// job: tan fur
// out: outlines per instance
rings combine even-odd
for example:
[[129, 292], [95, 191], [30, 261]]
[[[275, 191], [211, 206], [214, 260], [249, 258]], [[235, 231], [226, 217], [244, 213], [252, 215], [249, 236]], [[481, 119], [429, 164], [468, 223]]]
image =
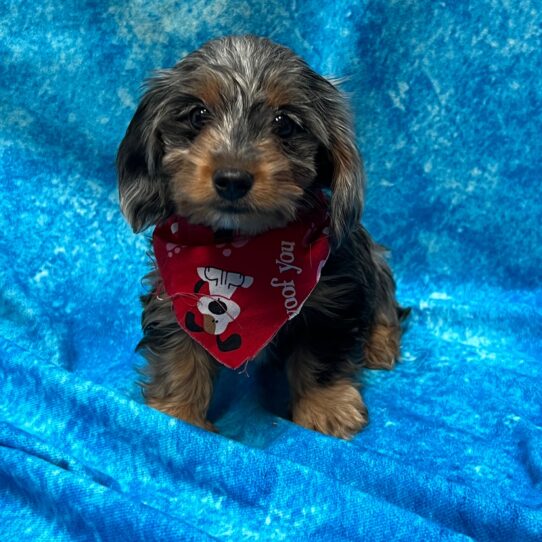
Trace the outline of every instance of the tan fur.
[[[218, 367], [216, 361], [197, 343], [190, 338], [178, 325], [170, 301], [152, 292], [144, 298], [145, 309], [143, 321], [144, 330], [161, 328], [164, 339], [158, 344], [150, 345], [148, 335], [140, 342], [138, 347], [149, 363], [145, 371], [150, 380], [142, 384], [146, 402], [152, 407], [193, 424], [214, 431], [212, 424], [206, 420], [207, 411], [211, 400], [213, 388], [213, 379]], [[148, 282], [157, 281], [157, 291], [161, 291], [161, 283], [155, 271], [147, 277]]]
[[278, 109], [283, 106], [292, 102], [293, 96], [294, 93], [289, 88], [279, 81], [271, 79], [265, 81], [263, 85], [265, 89], [265, 99], [270, 106]]
[[160, 361], [150, 365], [155, 376], [145, 387], [144, 393], [147, 402], [150, 406], [195, 425], [212, 430], [212, 424], [205, 419], [212, 395], [215, 367], [206, 351], [185, 333], [174, 348], [161, 354]]
[[[317, 358], [306, 349], [299, 348], [289, 360], [287, 370], [292, 397], [292, 420], [303, 427], [330, 435], [345, 439], [350, 439], [368, 423], [367, 411], [356, 385], [349, 378], [341, 378], [326, 384], [318, 383], [318, 375], [324, 368]], [[350, 368], [353, 373], [356, 367], [352, 364]]]
[[207, 70], [202, 80], [195, 83], [193, 91], [194, 95], [198, 96], [205, 106], [212, 109], [220, 102], [222, 98], [221, 94], [223, 90], [223, 85], [219, 77], [211, 70]]
[[357, 389], [351, 381], [346, 379], [337, 381], [327, 386], [318, 386], [310, 389], [295, 399], [292, 408], [292, 418], [294, 422], [306, 428], [330, 435], [345, 439], [350, 439], [368, 423], [367, 410]]
[[165, 156], [164, 161], [167, 172], [173, 176], [171, 186], [172, 196], [178, 207], [182, 206], [190, 210], [190, 206], [209, 206], [215, 201], [216, 195], [212, 180], [212, 175], [215, 170], [215, 165], [211, 149], [216, 148], [221, 142], [219, 137], [213, 131], [209, 130], [201, 134], [199, 141], [193, 147], [190, 153], [173, 151]]
[[[323, 205], [317, 194], [320, 187], [331, 188], [330, 215], [331, 253], [320, 282], [297, 317], [278, 332], [275, 348], [285, 356], [292, 395], [293, 421], [307, 428], [348, 439], [367, 424], [367, 412], [355, 382], [361, 356], [371, 368], [391, 368], [399, 354], [400, 322], [409, 313], [397, 305], [394, 280], [381, 249], [359, 223], [363, 206], [364, 175], [348, 106], [342, 93], [289, 50], [260, 37], [236, 36], [210, 42], [168, 70], [161, 71], [149, 86], [129, 126], [118, 153], [119, 194], [123, 212], [136, 233], [177, 213], [192, 223], [205, 225], [216, 232], [255, 235], [270, 229], [283, 227], [299, 215], [298, 211]], [[148, 276], [149, 294], [143, 296], [143, 338], [138, 346], [148, 363], [144, 395], [150, 406], [210, 430], [214, 429], [206, 418], [218, 363], [183, 331], [162, 288], [160, 276], [156, 270]], [[240, 170], [254, 182], [241, 198], [224, 198], [213, 178], [223, 169]], [[191, 112], [203, 104], [209, 111], [204, 124], [194, 123]], [[290, 120], [292, 131], [284, 130], [279, 114]]]
[[256, 156], [248, 160], [226, 158], [215, 150], [221, 146], [220, 136], [211, 130], [202, 133], [192, 148], [190, 153], [171, 151], [164, 156], [164, 164], [166, 171], [172, 175], [172, 196], [179, 213], [187, 217], [193, 223], [211, 223], [213, 216], [220, 214], [220, 206], [224, 203], [217, 194], [212, 181], [213, 172], [222, 167], [234, 167], [245, 170], [254, 175], [254, 184], [251, 190], [243, 199], [242, 205], [248, 210], [243, 216], [243, 222], [236, 228], [243, 234], [253, 235], [272, 228], [281, 226], [295, 218], [298, 204], [304, 193], [304, 184], [293, 179], [289, 162], [274, 142], [268, 140], [258, 143]]
[[400, 348], [401, 328], [397, 325], [376, 324], [372, 330], [369, 339], [364, 348], [364, 354], [365, 364], [368, 368], [375, 369], [392, 369], [400, 356]]

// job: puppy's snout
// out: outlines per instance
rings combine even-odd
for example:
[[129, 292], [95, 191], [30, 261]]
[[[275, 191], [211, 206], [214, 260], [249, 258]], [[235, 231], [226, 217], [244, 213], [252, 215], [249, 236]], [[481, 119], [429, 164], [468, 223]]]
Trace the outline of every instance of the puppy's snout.
[[214, 172], [213, 179], [215, 189], [219, 196], [227, 200], [232, 201], [238, 200], [247, 194], [251, 188], [254, 180], [253, 175], [247, 171], [234, 169], [219, 169]]

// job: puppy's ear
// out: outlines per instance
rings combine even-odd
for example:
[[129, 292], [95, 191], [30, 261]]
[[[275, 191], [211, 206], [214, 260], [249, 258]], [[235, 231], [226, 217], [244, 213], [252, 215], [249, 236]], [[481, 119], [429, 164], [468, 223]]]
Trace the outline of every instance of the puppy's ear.
[[327, 130], [327, 140], [318, 155], [319, 167], [319, 179], [331, 189], [331, 218], [332, 240], [338, 246], [354, 225], [360, 221], [363, 208], [364, 184], [364, 173], [362, 161], [356, 146], [350, 111], [342, 94], [333, 84], [326, 80], [322, 110], [325, 111], [325, 123]]
[[116, 163], [117, 167], [119, 196], [121, 209], [126, 219], [136, 233], [161, 220], [166, 218], [169, 213], [168, 205], [167, 184], [166, 179], [161, 176], [159, 171], [163, 150], [159, 135], [156, 128], [159, 105], [157, 91], [150, 89], [144, 96], [133, 117], [118, 150]]

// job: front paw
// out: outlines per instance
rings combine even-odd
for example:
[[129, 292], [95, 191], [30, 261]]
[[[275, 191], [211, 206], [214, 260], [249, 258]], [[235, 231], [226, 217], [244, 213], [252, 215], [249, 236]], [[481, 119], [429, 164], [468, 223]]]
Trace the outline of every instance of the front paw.
[[151, 399], [147, 400], [148, 407], [149, 406], [169, 415], [182, 420], [186, 422], [204, 429], [208, 431], [217, 433], [218, 431], [212, 423], [206, 419], [204, 415], [194, 411], [194, 409], [189, 406], [181, 405], [166, 400]]
[[368, 416], [367, 411], [359, 392], [352, 382], [345, 380], [340, 380], [328, 386], [313, 388], [297, 398], [294, 402], [292, 410], [292, 418], [294, 422], [306, 428], [344, 439], [350, 439], [368, 424]]

